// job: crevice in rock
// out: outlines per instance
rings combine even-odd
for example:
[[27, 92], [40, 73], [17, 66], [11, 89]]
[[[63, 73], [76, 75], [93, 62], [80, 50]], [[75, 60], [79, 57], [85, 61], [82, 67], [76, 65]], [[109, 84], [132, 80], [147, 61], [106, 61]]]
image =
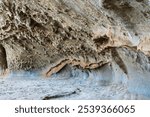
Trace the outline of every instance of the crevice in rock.
[[135, 0], [138, 2], [143, 2], [145, 0]]
[[6, 70], [8, 67], [7, 62], [6, 51], [4, 47], [0, 44], [0, 65], [1, 75], [5, 75], [6, 71]]
[[117, 48], [112, 48], [111, 51], [112, 56], [113, 60], [117, 63], [120, 68], [121, 69], [122, 69], [125, 74], [129, 74], [128, 73], [126, 66], [123, 61], [119, 55], [119, 54], [116, 49]]

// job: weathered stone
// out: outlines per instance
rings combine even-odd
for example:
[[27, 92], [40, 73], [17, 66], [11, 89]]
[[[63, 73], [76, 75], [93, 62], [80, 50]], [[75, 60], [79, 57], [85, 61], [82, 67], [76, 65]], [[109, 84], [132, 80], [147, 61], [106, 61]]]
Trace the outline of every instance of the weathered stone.
[[[128, 47], [134, 50], [137, 55], [142, 52], [144, 52], [143, 56], [149, 56], [150, 49], [148, 45], [150, 37], [150, 8], [148, 0], [101, 0], [40, 0], [0, 0], [0, 51], [1, 49], [0, 64], [1, 68], [4, 70], [8, 68], [10, 71], [23, 70], [29, 71], [30, 70], [41, 70], [42, 74], [44, 70], [44, 75], [49, 76], [55, 73], [60, 71], [65, 66], [69, 64], [73, 66], [79, 66], [85, 69], [93, 69], [98, 68], [104, 65], [113, 61], [123, 70], [125, 74], [128, 74], [128, 68], [125, 63], [119, 52], [117, 52], [117, 48], [121, 48], [124, 49]], [[133, 60], [134, 64], [140, 62], [141, 67], [144, 69], [149, 69], [142, 67], [146, 65], [144, 65], [138, 60]], [[129, 52], [128, 57], [132, 56]]]

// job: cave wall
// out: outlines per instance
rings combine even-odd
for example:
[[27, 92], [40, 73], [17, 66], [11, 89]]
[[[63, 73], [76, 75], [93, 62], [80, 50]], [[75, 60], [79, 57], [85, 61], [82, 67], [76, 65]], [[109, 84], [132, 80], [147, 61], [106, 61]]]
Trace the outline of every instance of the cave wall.
[[[0, 56], [0, 63], [2, 63], [6, 66], [2, 68], [4, 69], [8, 68], [11, 71], [23, 70], [27, 71], [34, 70], [41, 70], [41, 73], [49, 77], [54, 73], [58, 72], [67, 65], [76, 66], [80, 67], [84, 69], [92, 69], [99, 68], [106, 64], [115, 64], [119, 66], [122, 70], [128, 77], [132, 77], [129, 72], [130, 71], [127, 63], [123, 61], [132, 58], [134, 66], [139, 63], [133, 58], [131, 53], [130, 55], [130, 51], [134, 51], [134, 53], [144, 56], [148, 58], [150, 50], [149, 45], [150, 33], [150, 8], [148, 0], [110, 0], [62, 0], [20, 0], [0, 0], [0, 49], [5, 48], [7, 58], [4, 55]], [[117, 50], [119, 48], [123, 49], [129, 48], [126, 57], [122, 56]], [[147, 63], [140, 63], [139, 67], [146, 70], [149, 68], [143, 67]]]

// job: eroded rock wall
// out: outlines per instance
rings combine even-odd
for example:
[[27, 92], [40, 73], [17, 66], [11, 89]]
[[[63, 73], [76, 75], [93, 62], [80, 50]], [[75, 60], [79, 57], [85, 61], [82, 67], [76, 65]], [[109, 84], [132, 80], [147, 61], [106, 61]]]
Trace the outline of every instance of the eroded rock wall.
[[[41, 73], [47, 76], [49, 76], [63, 69], [66, 65], [77, 66], [84, 69], [92, 69], [99, 68], [107, 64], [114, 64], [118, 65], [121, 70], [129, 77], [127, 78], [133, 77], [130, 74], [130, 68], [129, 68], [126, 60], [132, 60], [131, 65], [132, 63], [136, 70], [137, 65], [138, 67], [147, 71], [150, 69], [146, 65], [150, 61], [147, 59], [143, 59], [147, 61], [142, 62], [138, 59], [148, 58], [150, 50], [149, 46], [150, 34], [150, 8], [148, 0], [91, 0], [28, 0], [0, 0], [0, 42], [1, 46], [5, 49], [6, 53], [6, 58], [2, 56], [0, 60], [5, 59], [6, 62], [10, 71], [23, 70], [41, 70]], [[121, 53], [128, 47], [127, 52], [125, 57]], [[132, 53], [133, 50], [136, 55], [137, 60], [131, 53]], [[118, 52], [119, 47], [122, 52]], [[5, 69], [8, 67], [3, 67]]]

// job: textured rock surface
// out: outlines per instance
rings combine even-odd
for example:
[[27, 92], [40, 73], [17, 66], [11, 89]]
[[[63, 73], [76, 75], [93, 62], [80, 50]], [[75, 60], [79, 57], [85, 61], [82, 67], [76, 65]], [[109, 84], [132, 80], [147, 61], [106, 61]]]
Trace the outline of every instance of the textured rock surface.
[[[128, 80], [129, 88], [133, 86], [132, 82], [137, 81], [135, 88], [144, 85], [145, 87], [140, 89], [148, 91], [150, 87], [144, 83], [150, 83], [149, 77], [150, 75], [150, 61], [149, 57], [150, 53], [150, 7], [149, 0], [0, 0], [0, 66], [3, 71], [9, 68], [9, 71], [16, 71], [21, 70], [30, 71], [34, 70], [47, 77], [48, 77], [64, 69], [68, 66], [73, 70], [76, 68], [90, 71], [97, 76], [101, 75], [107, 79], [118, 82], [124, 82], [124, 80]], [[108, 70], [110, 75], [108, 77], [105, 69], [103, 74], [96, 71], [102, 67], [106, 65], [110, 66]], [[68, 75], [68, 70], [64, 70], [65, 75]], [[139, 92], [139, 89], [136, 90], [135, 92]], [[150, 91], [149, 94], [145, 93], [150, 96]]]
[[42, 1], [34, 0], [29, 1], [27, 0], [21, 0], [23, 1], [15, 0], [10, 1], [8, 0], [1, 0], [0, 4], [1, 10], [1, 16], [0, 25], [1, 29], [0, 42], [6, 50], [7, 56], [8, 68], [11, 70], [29, 70], [41, 68], [54, 64], [54, 67], [60, 61], [64, 61], [65, 59], [74, 60], [78, 61], [78, 64], [82, 67], [87, 65], [90, 68], [89, 64], [95, 64], [101, 62], [100, 66], [101, 65], [111, 61], [111, 56], [109, 56], [109, 53], [106, 48], [113, 47], [128, 46], [132, 47], [136, 47], [144, 52], [149, 53], [149, 46], [150, 16], [150, 9], [148, 5], [148, 1], [132, 1], [122, 0], [118, 1], [112, 0], [113, 1], [105, 0], [104, 1], [98, 0], [91, 1], [81, 0], [83, 1], [77, 0], [78, 1], [73, 0], [69, 1], [63, 0], [40, 0]]

